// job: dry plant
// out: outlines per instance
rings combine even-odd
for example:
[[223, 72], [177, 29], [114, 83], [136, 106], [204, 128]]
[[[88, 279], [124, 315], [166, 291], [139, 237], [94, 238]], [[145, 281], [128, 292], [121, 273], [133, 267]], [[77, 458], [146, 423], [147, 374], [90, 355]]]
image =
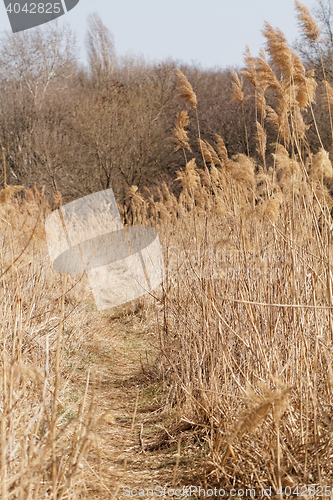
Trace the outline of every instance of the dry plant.
[[1, 394], [0, 405], [0, 434], [1, 466], [0, 495], [2, 500], [19, 499], [49, 499], [77, 498], [84, 485], [83, 476], [84, 458], [88, 450], [91, 429], [93, 421], [90, 397], [88, 399], [89, 375], [81, 383], [81, 393], [74, 396], [73, 380], [77, 377], [77, 369], [82, 363], [81, 355], [75, 355], [75, 350], [82, 351], [80, 333], [77, 327], [78, 323], [84, 324], [78, 301], [78, 296], [84, 297], [85, 287], [82, 281], [74, 285], [79, 280], [66, 279], [53, 271], [48, 260], [44, 229], [44, 218], [51, 211], [45, 201], [43, 192], [26, 190], [23, 198], [14, 198], [17, 186], [8, 186], [0, 192], [0, 220], [2, 239], [0, 262], [1, 292], [1, 350], [0, 373]]
[[[307, 73], [297, 55], [289, 46], [282, 32], [265, 24], [266, 49], [255, 59], [247, 50], [243, 76], [254, 85], [260, 164], [245, 155], [237, 155], [230, 159], [222, 139], [218, 135], [216, 147], [198, 138], [202, 154], [203, 169], [192, 159], [187, 159], [185, 169], [177, 172], [182, 191], [179, 198], [167, 203], [162, 197], [158, 203], [160, 214], [150, 215], [156, 203], [150, 195], [145, 221], [161, 227], [160, 235], [165, 253], [164, 308], [163, 317], [158, 324], [163, 375], [169, 386], [167, 408], [178, 414], [178, 420], [191, 426], [199, 442], [198, 455], [199, 475], [203, 483], [226, 488], [270, 488], [277, 493], [287, 486], [293, 491], [300, 485], [311, 486], [316, 491], [333, 485], [333, 367], [332, 223], [330, 213], [333, 203], [328, 184], [333, 174], [329, 154], [323, 148], [314, 155], [309, 147], [302, 113], [314, 103], [316, 83], [311, 72]], [[306, 36], [316, 42], [319, 33], [305, 9], [297, 2], [299, 20]], [[266, 160], [266, 121], [275, 124], [274, 167], [268, 168]], [[197, 103], [188, 80], [179, 72], [183, 100], [197, 111]], [[235, 74], [234, 92], [240, 103], [245, 99], [240, 78]], [[266, 106], [264, 96], [268, 89], [276, 93], [275, 109]], [[178, 134], [179, 148], [188, 144], [187, 136]], [[161, 215], [161, 203], [168, 215], [164, 224]], [[176, 127], [181, 128], [179, 114]]]
[[[185, 75], [178, 70], [178, 94], [195, 114], [198, 133], [194, 140], [199, 146], [203, 161], [192, 158], [187, 131], [188, 115], [183, 110], [178, 116], [172, 138], [184, 153], [185, 169], [178, 168], [176, 181], [181, 192], [177, 198], [163, 183], [156, 199], [147, 188], [143, 196], [136, 185], [131, 185], [125, 194], [127, 205], [119, 207], [124, 222], [158, 227], [164, 252], [165, 270], [162, 292], [155, 297], [163, 303], [162, 316], [158, 315], [155, 327], [159, 340], [160, 369], [166, 393], [165, 410], [176, 416], [179, 433], [184, 423], [193, 430], [197, 445], [197, 472], [203, 484], [218, 485], [224, 488], [271, 488], [275, 494], [287, 487], [311, 486], [320, 495], [320, 488], [333, 487], [333, 349], [332, 196], [329, 188], [333, 173], [329, 154], [324, 148], [311, 152], [304, 117], [306, 110], [311, 113], [317, 85], [312, 73], [308, 72], [281, 32], [265, 23], [266, 49], [255, 59], [247, 49], [242, 77], [253, 85], [259, 162], [242, 153], [230, 158], [222, 137], [217, 134], [215, 144], [201, 138], [196, 94]], [[85, 483], [82, 458], [87, 450], [92, 419], [92, 408], [87, 399], [89, 374], [83, 385], [80, 404], [76, 405], [69, 396], [77, 360], [74, 351], [82, 341], [86, 318], [80, 309], [87, 293], [85, 278], [63, 280], [47, 266], [42, 222], [47, 210], [42, 193], [27, 191], [25, 201], [14, 198], [15, 192], [7, 186], [0, 196], [0, 222], [4, 235], [1, 253], [2, 307], [1, 322], [2, 357], [1, 362], [1, 499], [78, 498]], [[319, 33], [307, 10], [297, 1], [299, 22], [308, 40], [318, 44]], [[248, 100], [240, 77], [234, 73], [234, 96], [241, 105]], [[267, 161], [267, 123], [273, 124], [276, 132], [273, 156]], [[178, 456], [172, 484], [179, 482], [182, 436], [178, 436]], [[277, 97], [274, 108], [266, 105], [266, 94], [269, 90]], [[331, 89], [327, 85], [328, 101], [330, 106]], [[53, 201], [61, 205], [59, 192]], [[320, 125], [313, 121], [318, 137]]]

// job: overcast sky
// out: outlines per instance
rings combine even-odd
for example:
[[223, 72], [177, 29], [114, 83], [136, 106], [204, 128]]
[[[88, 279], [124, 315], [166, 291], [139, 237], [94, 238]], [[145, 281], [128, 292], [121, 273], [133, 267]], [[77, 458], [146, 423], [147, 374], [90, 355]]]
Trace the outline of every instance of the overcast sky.
[[[163, 2], [159, 0], [80, 0], [78, 5], [58, 20], [66, 20], [77, 34], [82, 56], [84, 49], [84, 36], [87, 25], [87, 15], [92, 12], [97, 12], [114, 37], [116, 51], [119, 56], [129, 53], [142, 55], [149, 61], [160, 61], [168, 58], [190, 64], [197, 64], [204, 68], [242, 67], [243, 55], [246, 43], [254, 56], [265, 41], [261, 33], [265, 20], [282, 30], [291, 44], [298, 37], [298, 31], [293, 0], [167, 0]], [[11, 30], [4, 3], [0, 0], [0, 31]], [[311, 11], [317, 4], [316, 0], [303, 1]]]

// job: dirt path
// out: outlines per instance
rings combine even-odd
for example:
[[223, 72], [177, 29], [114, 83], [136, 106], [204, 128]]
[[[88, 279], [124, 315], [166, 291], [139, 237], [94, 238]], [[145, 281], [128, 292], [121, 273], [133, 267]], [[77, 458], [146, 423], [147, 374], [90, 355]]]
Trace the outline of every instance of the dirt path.
[[149, 446], [163, 430], [169, 417], [160, 410], [159, 399], [161, 384], [151, 379], [146, 371], [147, 362], [153, 354], [152, 344], [157, 342], [155, 336], [147, 330], [147, 324], [140, 316], [140, 312], [136, 311], [113, 320], [107, 315], [101, 315], [99, 327], [91, 329], [84, 346], [90, 357], [90, 367], [96, 378], [91, 384], [90, 394], [94, 393], [95, 402], [94, 414], [99, 417], [104, 415], [94, 432], [93, 443], [84, 465], [83, 480], [85, 487], [82, 498], [86, 499], [118, 499], [129, 498], [128, 488], [139, 490], [140, 488], [171, 487], [172, 483], [177, 484], [188, 469], [186, 460], [179, 464], [178, 473], [175, 473], [177, 458], [177, 442], [164, 449], [149, 451]]

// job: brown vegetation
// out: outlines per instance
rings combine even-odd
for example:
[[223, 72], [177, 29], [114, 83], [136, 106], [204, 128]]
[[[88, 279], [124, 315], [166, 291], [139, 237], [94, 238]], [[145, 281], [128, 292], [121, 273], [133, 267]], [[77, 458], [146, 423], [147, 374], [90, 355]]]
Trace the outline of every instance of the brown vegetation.
[[[42, 191], [26, 189], [20, 198], [6, 181], [12, 171], [31, 181], [44, 169], [56, 193], [55, 204], [95, 189], [114, 187], [124, 223], [152, 225], [158, 228], [164, 254], [165, 273], [162, 287], [139, 303], [154, 338], [155, 359], [141, 364], [142, 374], [158, 387], [158, 416], [169, 420], [161, 435], [143, 439], [142, 427], [136, 451], [153, 454], [159, 448], [177, 445], [177, 457], [170, 482], [173, 486], [194, 480], [205, 487], [271, 489], [275, 494], [285, 487], [332, 488], [333, 428], [332, 424], [333, 380], [332, 194], [333, 167], [314, 112], [317, 82], [279, 30], [265, 24], [266, 49], [254, 58], [248, 49], [242, 74], [224, 72], [207, 74], [182, 67], [176, 74], [172, 64], [145, 70], [128, 61], [128, 71], [104, 62], [105, 54], [113, 54], [109, 38], [95, 17], [90, 27], [104, 36], [90, 36], [91, 74], [71, 72], [71, 58], [58, 59], [57, 71], [36, 67], [34, 75], [11, 76], [21, 93], [10, 94], [2, 125], [4, 188], [0, 194], [3, 242], [1, 257], [1, 385], [1, 498], [78, 498], [92, 494], [83, 472], [89, 465], [90, 433], [99, 425], [91, 392], [93, 374], [82, 361], [90, 352], [83, 340], [90, 328], [99, 329], [96, 313], [91, 313], [91, 297], [85, 276], [63, 277], [49, 267], [42, 224], [50, 209]], [[202, 109], [200, 94], [208, 96], [208, 82], [215, 82], [217, 89], [221, 81], [229, 91], [216, 106], [224, 109], [223, 100], [230, 94], [230, 109], [238, 109], [231, 126], [230, 116], [208, 126], [209, 112]], [[317, 43], [317, 31], [305, 8], [297, 1], [299, 20], [310, 43]], [[180, 461], [191, 447], [192, 475], [183, 473]], [[173, 150], [177, 159], [165, 178], [160, 170]], [[182, 99], [187, 111], [178, 109], [176, 124], [168, 122], [176, 102]], [[77, 169], [63, 169], [62, 151]], [[326, 85], [326, 114], [330, 112], [330, 87]], [[146, 182], [156, 166], [156, 184]], [[17, 106], [21, 119], [11, 112], [10, 104]], [[241, 131], [239, 142], [232, 142], [236, 130]], [[173, 172], [175, 191], [167, 185]], [[130, 430], [135, 426], [137, 400]], [[72, 106], [60, 107], [62, 98]], [[75, 156], [78, 143], [83, 156]], [[93, 470], [101, 485], [104, 478]], [[80, 177], [83, 186], [74, 191]], [[118, 316], [110, 315], [109, 322], [115, 322]], [[307, 138], [316, 135], [316, 145]], [[165, 130], [169, 132], [164, 150]]]

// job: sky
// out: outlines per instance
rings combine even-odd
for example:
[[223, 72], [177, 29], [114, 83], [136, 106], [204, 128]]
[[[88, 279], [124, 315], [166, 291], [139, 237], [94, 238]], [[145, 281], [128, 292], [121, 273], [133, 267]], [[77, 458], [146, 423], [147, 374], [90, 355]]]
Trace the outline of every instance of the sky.
[[[203, 69], [214, 69], [231, 67], [238, 68], [242, 67], [245, 47], [249, 45], [252, 55], [256, 56], [265, 41], [261, 32], [265, 19], [274, 27], [281, 28], [291, 45], [299, 35], [293, 0], [168, 0], [164, 2], [157, 0], [80, 0], [76, 7], [59, 19], [67, 22], [77, 34], [82, 63], [84, 60], [84, 37], [87, 27], [87, 15], [96, 11], [113, 35], [117, 55], [137, 54], [152, 62], [159, 62], [170, 58], [177, 62], [197, 65]], [[11, 30], [4, 3], [0, 0], [0, 32]], [[317, 4], [317, 0], [302, 1], [312, 12]]]

